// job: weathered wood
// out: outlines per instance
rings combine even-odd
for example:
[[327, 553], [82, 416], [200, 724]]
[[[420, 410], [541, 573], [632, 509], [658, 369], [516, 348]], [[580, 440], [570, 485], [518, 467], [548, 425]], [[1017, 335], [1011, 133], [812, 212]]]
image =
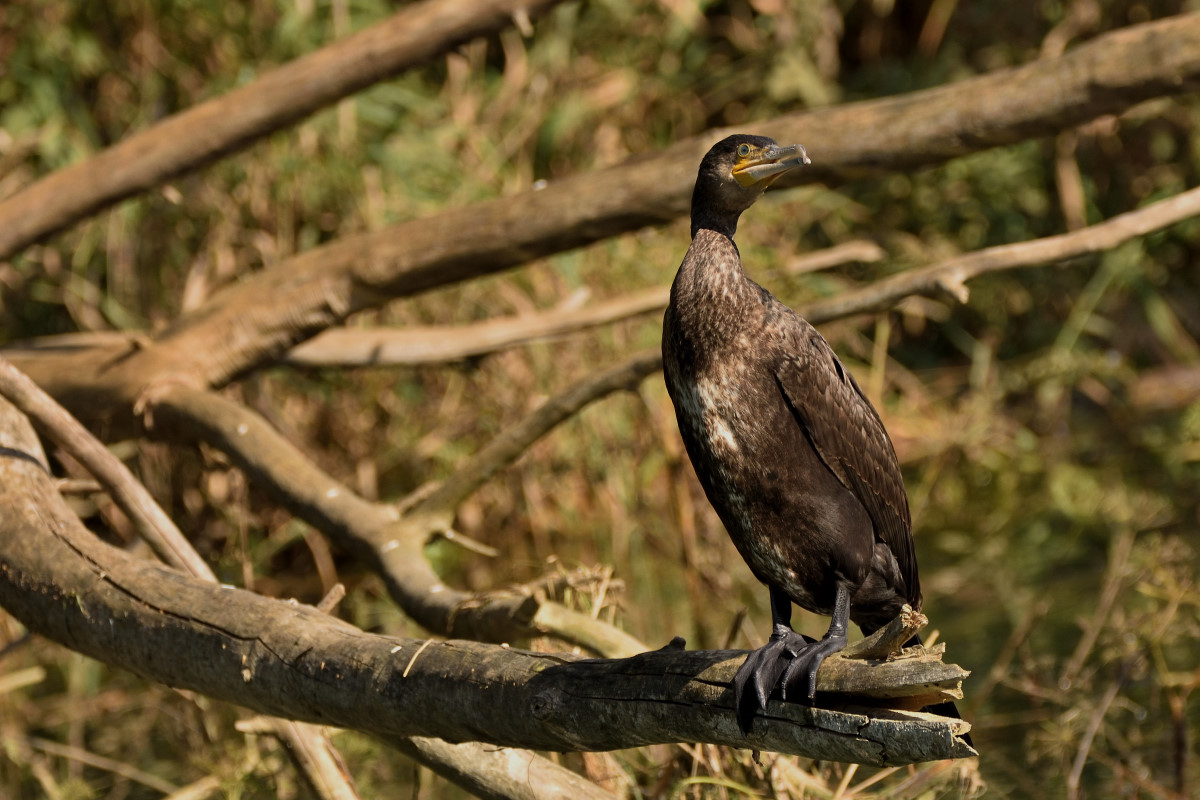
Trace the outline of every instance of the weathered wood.
[[[0, 403], [0, 605], [34, 631], [73, 649], [167, 685], [190, 689], [271, 715], [355, 729], [386, 738], [418, 736], [548, 750], [606, 750], [660, 742], [699, 741], [872, 764], [894, 764], [975, 754], [957, 735], [969, 729], [965, 722], [911, 712], [847, 708], [845, 695], [819, 694], [822, 708], [772, 701], [747, 738], [738, 730], [728, 683], [744, 652], [688, 651], [673, 647], [624, 659], [588, 660], [566, 655], [534, 653], [468, 641], [435, 642], [370, 635], [315, 609], [202, 582], [108, 546], [91, 535], [65, 505], [40, 462], [27, 424], [4, 400]], [[915, 669], [922, 679], [911, 690], [926, 692], [928, 662], [905, 658], [879, 663], [849, 658], [822, 672], [819, 692], [841, 680], [839, 671], [879, 676], [882, 684]]]

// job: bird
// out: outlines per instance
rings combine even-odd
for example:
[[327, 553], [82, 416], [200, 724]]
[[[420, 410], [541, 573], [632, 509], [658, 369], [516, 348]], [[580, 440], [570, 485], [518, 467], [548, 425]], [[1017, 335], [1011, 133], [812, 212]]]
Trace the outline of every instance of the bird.
[[[739, 726], [745, 735], [777, 685], [785, 701], [797, 691], [810, 702], [815, 698], [817, 671], [826, 657], [844, 648], [851, 620], [868, 635], [895, 618], [906, 604], [920, 611], [922, 600], [908, 502], [894, 447], [875, 408], [821, 334], [807, 321], [746, 275], [734, 237], [740, 217], [782, 174], [811, 163], [802, 145], [781, 146], [767, 137], [736, 133], [716, 143], [701, 160], [691, 202], [691, 243], [673, 281], [663, 324], [662, 350], [665, 380], [685, 447], [704, 492], [754, 576], [768, 587], [773, 628], [768, 642], [749, 654], [734, 676], [733, 687]], [[792, 604], [832, 618], [827, 633], [817, 641], [791, 628]]]

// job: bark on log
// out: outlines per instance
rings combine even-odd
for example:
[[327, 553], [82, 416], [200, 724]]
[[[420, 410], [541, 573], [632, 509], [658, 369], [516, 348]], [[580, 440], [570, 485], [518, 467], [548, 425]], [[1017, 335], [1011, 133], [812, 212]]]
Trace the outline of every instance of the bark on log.
[[[77, 651], [166, 684], [196, 691], [275, 716], [360, 730], [387, 739], [416, 736], [548, 750], [605, 750], [660, 742], [701, 741], [879, 765], [975, 755], [958, 736], [970, 728], [963, 722], [915, 712], [809, 707], [773, 701], [747, 738], [736, 727], [728, 683], [743, 653], [732, 651], [685, 651], [675, 646], [621, 660], [582, 660], [568, 656], [532, 653], [469, 641], [423, 642], [367, 634], [310, 607], [266, 598], [234, 588], [214, 586], [129, 555], [95, 539], [64, 504], [43, 466], [28, 422], [0, 400], [0, 604], [32, 630]], [[928, 694], [931, 684], [953, 693], [964, 672], [942, 665], [934, 676], [925, 661], [877, 663], [840, 658], [822, 670], [818, 690], [825, 693], [842, 670], [870, 673], [869, 685], [908, 683], [916, 694]]]

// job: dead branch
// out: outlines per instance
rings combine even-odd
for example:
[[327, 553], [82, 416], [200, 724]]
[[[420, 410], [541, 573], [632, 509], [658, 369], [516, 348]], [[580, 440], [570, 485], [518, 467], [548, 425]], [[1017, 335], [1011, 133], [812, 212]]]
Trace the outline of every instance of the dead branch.
[[[219, 386], [248, 370], [280, 358], [288, 349], [362, 309], [376, 308], [391, 299], [491, 273], [636, 228], [673, 219], [685, 212], [696, 165], [708, 146], [727, 131], [714, 131], [613, 168], [553, 182], [542, 188], [343, 239], [299, 255], [220, 292], [152, 343], [105, 362], [81, 353], [17, 364], [90, 426], [116, 424], [128, 430], [131, 407], [147, 386], [172, 379], [197, 387]], [[839, 180], [871, 170], [910, 169], [1074, 126], [1101, 115], [1118, 113], [1145, 99], [1187, 92], [1200, 84], [1200, 14], [1189, 14], [1119, 30], [1099, 37], [1062, 55], [925, 91], [776, 118], [754, 126], [779, 140], [803, 141], [814, 158], [814, 166], [796, 173], [798, 181]]]
[[584, 777], [545, 758], [517, 748], [500, 748], [479, 742], [450, 743], [438, 738], [417, 736], [400, 739], [380, 736], [383, 740], [415, 760], [428, 765], [435, 772], [461, 786], [481, 800], [594, 800], [616, 800], [615, 796]]
[[814, 325], [856, 314], [883, 310], [912, 295], [951, 296], [960, 303], [968, 300], [966, 281], [992, 272], [1059, 262], [1112, 249], [1126, 241], [1169, 226], [1200, 214], [1200, 187], [1091, 226], [1055, 236], [980, 250], [919, 269], [899, 274], [837, 297], [809, 304], [802, 312]]
[[870, 240], [852, 240], [843, 242], [828, 248], [792, 257], [785, 266], [785, 271], [791, 274], [800, 274], [820, 271], [851, 262], [874, 263], [883, 260], [887, 254], [885, 250], [875, 242]]
[[350, 329], [331, 329], [293, 348], [284, 359], [287, 364], [306, 366], [382, 366], [445, 363], [486, 355], [510, 347], [537, 341], [550, 340], [636, 316], [665, 309], [670, 296], [668, 287], [655, 287], [584, 308], [566, 307], [535, 314], [495, 319], [465, 325], [394, 328]]
[[27, 452], [32, 432], [11, 409], [0, 416], [0, 552], [0, 604], [32, 630], [77, 651], [154, 680], [195, 691], [271, 715], [359, 730], [387, 739], [418, 736], [547, 750], [603, 750], [664, 742], [699, 741], [883, 766], [975, 754], [958, 736], [970, 727], [964, 722], [916, 712], [846, 706], [852, 699], [831, 694], [835, 680], [890, 687], [888, 691], [924, 697], [932, 690], [954, 692], [965, 673], [946, 664], [936, 678], [924, 657], [875, 662], [838, 657], [822, 670], [817, 689], [830, 701], [816, 708], [774, 701], [748, 737], [742, 737], [734, 717], [728, 683], [743, 653], [734, 651], [683, 651], [681, 644], [621, 660], [586, 660], [465, 641], [422, 642], [366, 634], [315, 609], [202, 582], [108, 546], [91, 536], [54, 491], [53, 481]]
[[548, 400], [522, 421], [498, 436], [474, 457], [458, 468], [453, 475], [438, 487], [424, 496], [413, 505], [413, 512], [440, 515], [449, 514], [499, 470], [511, 464], [535, 442], [559, 424], [573, 416], [587, 405], [616, 391], [634, 389], [643, 379], [661, 368], [661, 351], [654, 350], [637, 354], [624, 362], [595, 375], [588, 377]]
[[[574, 296], [557, 307], [544, 312], [457, 325], [329, 329], [289, 350], [282, 362], [296, 366], [331, 367], [412, 365], [446, 363], [487, 355], [514, 346], [564, 337], [581, 331], [665, 309], [669, 299], [668, 285], [633, 292], [582, 309]], [[143, 333], [115, 331], [91, 331], [45, 336], [4, 347], [4, 353], [17, 358], [90, 349], [120, 354], [145, 342]], [[791, 274], [813, 272], [855, 261], [867, 263], [881, 261], [887, 253], [873, 240], [853, 240], [811, 253], [800, 254], [790, 259], [783, 270]]]
[[[588, 329], [665, 309], [669, 300], [669, 287], [661, 286], [635, 292], [584, 308], [577, 308], [569, 301], [559, 308], [535, 314], [495, 319], [465, 325], [367, 329], [337, 328], [328, 330], [292, 349], [283, 359], [286, 364], [308, 366], [380, 366], [446, 363], [485, 355], [518, 345], [559, 338]], [[877, 243], [867, 240], [855, 240], [791, 258], [784, 269], [791, 274], [813, 272], [854, 261], [868, 263], [882, 260], [887, 254]]]
[[427, 0], [407, 7], [387, 20], [269, 72], [252, 83], [177, 114], [79, 163], [51, 174], [0, 203], [0, 260], [10, 257], [32, 243], [73, 224], [110, 205], [236, 151], [277, 130], [286, 127], [347, 96], [429, 60], [461, 44], [512, 24], [514, 16], [536, 14], [562, 0], [481, 0], [469, 4], [448, 0]]
[[[0, 357], [0, 394], [18, 410], [37, 422], [50, 439], [77, 459], [99, 482], [133, 522], [141, 537], [150, 543], [159, 557], [197, 579], [212, 584], [217, 582], [216, 576], [145, 488], [122, 463], [77, 421], [7, 361]], [[289, 720], [272, 719], [275, 732], [288, 744], [290, 752], [305, 755], [296, 761], [318, 795], [329, 800], [356, 800], [358, 796], [344, 771], [330, 768], [331, 760], [340, 761], [340, 756], [323, 731], [316, 727]]]
[[511, 589], [469, 595], [446, 585], [437, 577], [422, 551], [432, 535], [451, 527], [455, 506], [421, 501], [400, 512], [396, 507], [368, 501], [318, 467], [259, 415], [217, 394], [174, 385], [155, 395], [151, 409], [154, 421], [151, 435], [186, 441], [203, 441], [224, 453], [289, 512], [316, 528], [382, 577], [390, 595], [413, 620], [435, 634], [503, 643], [548, 634], [605, 655], [625, 655], [645, 649], [637, 640], [607, 624], [530, 594]]

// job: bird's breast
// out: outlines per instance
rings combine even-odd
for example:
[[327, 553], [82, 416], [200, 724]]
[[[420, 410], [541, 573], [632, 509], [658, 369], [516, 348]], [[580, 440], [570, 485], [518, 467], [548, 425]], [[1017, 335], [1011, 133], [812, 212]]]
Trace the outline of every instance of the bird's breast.
[[701, 353], [685, 350], [683, 359], [674, 348], [687, 340], [677, 337], [664, 357], [665, 374], [686, 449], [706, 494], [739, 551], [756, 576], [765, 583], [783, 588], [794, 601], [813, 611], [829, 613], [837, 572], [827, 556], [830, 531], [868, 546], [873, 539], [870, 522], [861, 506], [822, 464], [796, 420], [779, 387], [763, 341], [748, 332], [745, 343], [736, 336], [727, 347], [710, 348]]

